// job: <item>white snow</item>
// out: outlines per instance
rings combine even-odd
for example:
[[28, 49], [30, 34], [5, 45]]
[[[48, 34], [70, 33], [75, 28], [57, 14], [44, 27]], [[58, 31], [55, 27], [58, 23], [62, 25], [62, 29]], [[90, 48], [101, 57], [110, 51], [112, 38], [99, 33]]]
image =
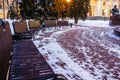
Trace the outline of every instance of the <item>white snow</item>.
[[[40, 47], [36, 44], [40, 44], [39, 43], [39, 41], [34, 41], [35, 45], [37, 46], [41, 54], [44, 55], [48, 56], [47, 62], [50, 64], [50, 67], [51, 65], [53, 69], [56, 74], [64, 74], [65, 78], [66, 76], [68, 80], [77, 80], [73, 78], [73, 75], [77, 75], [84, 79], [85, 80], [96, 80], [92, 75], [83, 69], [68, 56], [68, 55], [61, 47], [53, 38], [47, 38], [48, 41], [49, 40], [50, 40], [48, 44], [44, 44], [45, 41], [46, 39], [45, 39], [41, 42], [40, 43], [44, 43], [42, 44], [45, 45], [41, 48], [39, 48]], [[61, 67], [63, 66], [59, 67], [61, 62], [64, 62], [65, 66], [64, 64], [63, 67]], [[54, 41], [51, 41], [52, 40]]]
[[[90, 26], [95, 27], [110, 27], [109, 22], [108, 20], [88, 20], [82, 21], [84, 20], [79, 20], [77, 24], [74, 25], [82, 26], [86, 26], [89, 27], [87, 26], [92, 27]], [[69, 20], [70, 23], [74, 23], [74, 20]]]

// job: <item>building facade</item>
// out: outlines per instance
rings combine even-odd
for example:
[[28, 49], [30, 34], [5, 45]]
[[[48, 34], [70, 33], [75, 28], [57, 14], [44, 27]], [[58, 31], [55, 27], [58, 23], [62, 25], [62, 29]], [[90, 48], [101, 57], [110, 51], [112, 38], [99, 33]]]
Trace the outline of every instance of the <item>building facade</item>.
[[11, 0], [0, 0], [0, 18], [6, 18], [7, 17], [7, 13], [9, 9], [9, 4], [13, 1]]
[[[120, 0], [90, 0], [91, 9], [90, 10], [88, 14], [88, 16], [100, 16], [109, 17], [111, 15], [110, 10], [114, 7], [112, 6], [117, 5], [117, 7], [119, 10], [120, 12]], [[12, 5], [16, 6], [16, 2], [14, 1], [20, 1], [18, 0], [0, 0], [0, 18], [7, 18], [7, 13], [10, 8], [11, 4]], [[40, 0], [36, 0], [38, 1]]]
[[120, 0], [90, 0], [91, 9], [89, 13], [89, 16], [100, 16], [109, 17], [111, 15], [110, 11], [114, 6], [115, 4], [120, 11]]

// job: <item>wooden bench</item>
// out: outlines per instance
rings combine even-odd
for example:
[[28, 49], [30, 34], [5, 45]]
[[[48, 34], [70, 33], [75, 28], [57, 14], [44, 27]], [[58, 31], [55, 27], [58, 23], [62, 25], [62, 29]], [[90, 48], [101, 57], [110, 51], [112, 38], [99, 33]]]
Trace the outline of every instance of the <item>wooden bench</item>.
[[61, 27], [62, 26], [69, 26], [69, 25], [68, 21], [57, 21], [57, 26]]
[[0, 80], [6, 80], [7, 73], [9, 65], [10, 53], [11, 55], [12, 47], [12, 38], [10, 28], [8, 23], [6, 22], [2, 24], [0, 24]]
[[[13, 79], [22, 80], [34, 80], [38, 79], [41, 80], [45, 80], [51, 78], [55, 78], [55, 75], [53, 71], [50, 66], [49, 66], [45, 60], [39, 52], [38, 50], [33, 43], [34, 42], [30, 39], [31, 40], [14, 41], [13, 49], [10, 68], [9, 80], [15, 80]], [[15, 22], [15, 23], [14, 27], [17, 29], [14, 29], [18, 32], [16, 33], [24, 33], [28, 31], [26, 27], [26, 23], [24, 21], [23, 23]], [[20, 30], [16, 30], [19, 29], [19, 28], [21, 27], [21, 29]]]
[[31, 35], [33, 36], [35, 32], [37, 32], [41, 29], [42, 29], [40, 22], [41, 21], [35, 20], [31, 21], [28, 22], [29, 26], [29, 29], [31, 30], [29, 30]]
[[56, 24], [56, 20], [45, 20], [44, 23], [46, 27], [56, 27], [57, 25]]
[[29, 21], [29, 28], [32, 29], [39, 28], [37, 29], [41, 28], [40, 21], [36, 20], [32, 20], [34, 21]]
[[[0, 25], [0, 79], [2, 80], [57, 80], [61, 79], [59, 80], [65, 80], [63, 79], [58, 78], [59, 75], [56, 75], [48, 64], [38, 50], [33, 43], [33, 41], [31, 40], [14, 41], [13, 42], [12, 38], [9, 24], [6, 21], [4, 25]], [[60, 77], [64, 77], [65, 78], [64, 76], [60, 76]], [[10, 65], [10, 70], [9, 68]], [[11, 55], [11, 59], [10, 57]], [[7, 75], [7, 79], [6, 78]]]
[[19, 40], [28, 39], [32, 39], [32, 36], [29, 31], [27, 27], [27, 25], [26, 21], [18, 22], [20, 21], [15, 21], [14, 23], [13, 21], [14, 32], [15, 30], [15, 35], [13, 35], [13, 40]]
[[21, 22], [17, 21], [16, 21], [13, 23], [14, 27], [15, 33], [23, 33], [28, 31], [27, 26], [27, 25], [26, 21]]
[[13, 48], [13, 52], [11, 62], [12, 60], [10, 71], [9, 79], [12, 80], [16, 79], [19, 80], [46, 80], [51, 78], [51, 79], [53, 78], [54, 80], [55, 76], [55, 75], [51, 68], [44, 59], [35, 46], [31, 40], [27, 41], [16, 41]]

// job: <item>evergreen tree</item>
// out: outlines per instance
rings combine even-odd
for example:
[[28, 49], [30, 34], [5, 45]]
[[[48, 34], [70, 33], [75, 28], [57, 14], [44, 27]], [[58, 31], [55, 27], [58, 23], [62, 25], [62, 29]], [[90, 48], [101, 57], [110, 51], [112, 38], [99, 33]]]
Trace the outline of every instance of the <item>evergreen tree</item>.
[[66, 1], [68, 0], [53, 0], [52, 11], [56, 12], [57, 13], [57, 17], [59, 18], [63, 18], [68, 17], [74, 18], [75, 23], [77, 23], [79, 18], [82, 18], [80, 19], [85, 20], [87, 17], [87, 13], [89, 12], [90, 6], [90, 0], [72, 0], [69, 2]]
[[35, 1], [33, 0], [22, 0], [22, 3], [20, 3], [20, 13], [22, 18], [29, 19], [31, 18], [32, 20], [34, 18], [36, 5], [35, 6]]
[[72, 2], [72, 6], [70, 8], [70, 17], [73, 18], [74, 18], [75, 22], [76, 23], [77, 23], [79, 18], [82, 18], [80, 19], [85, 20], [87, 17], [87, 13], [89, 12], [90, 6], [90, 0], [73, 0]]
[[80, 19], [85, 20], [87, 17], [87, 13], [89, 12], [90, 6], [90, 0], [70, 0], [72, 1], [68, 3], [66, 0], [37, 0], [37, 3], [36, 0], [22, 0], [22, 2], [20, 6], [21, 12], [21, 16], [24, 18], [32, 18], [36, 19], [40, 18], [38, 19], [44, 19], [42, 20], [53, 17], [59, 18], [63, 18], [68, 17], [74, 18], [75, 22], [76, 23], [77, 23], [79, 18], [82, 18]]
[[51, 14], [50, 5], [51, 7], [52, 1], [53, 0], [22, 0], [22, 3], [20, 5], [20, 13], [22, 17], [23, 18], [28, 19], [32, 18], [30, 19], [40, 19], [44, 18], [44, 19], [48, 18]]
[[51, 3], [52, 5], [52, 0], [41, 0], [37, 3], [36, 8], [36, 17], [40, 17], [45, 19], [49, 18], [52, 14], [50, 13], [52, 13], [50, 9]]
[[67, 15], [66, 4], [66, 0], [54, 0], [52, 6], [52, 11], [55, 12], [56, 12], [56, 17], [59, 18], [65, 18], [68, 14]]

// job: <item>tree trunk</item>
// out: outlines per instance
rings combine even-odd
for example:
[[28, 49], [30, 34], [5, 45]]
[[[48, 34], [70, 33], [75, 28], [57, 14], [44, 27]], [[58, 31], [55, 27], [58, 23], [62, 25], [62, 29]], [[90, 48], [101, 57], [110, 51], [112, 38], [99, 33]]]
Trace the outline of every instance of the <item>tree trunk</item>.
[[75, 24], [78, 23], [78, 18], [76, 17], [75, 16], [74, 21]]

